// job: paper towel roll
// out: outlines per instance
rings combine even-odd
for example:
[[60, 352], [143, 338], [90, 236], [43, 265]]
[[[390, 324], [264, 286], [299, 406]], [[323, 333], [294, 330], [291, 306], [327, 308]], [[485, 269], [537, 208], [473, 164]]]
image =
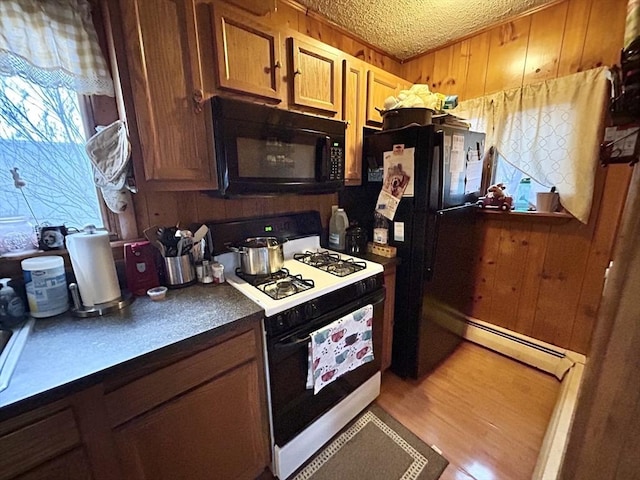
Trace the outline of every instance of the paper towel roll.
[[85, 231], [67, 236], [66, 242], [83, 305], [89, 307], [118, 299], [121, 295], [114, 261], [110, 245], [108, 232], [100, 231], [90, 228], [85, 228]]

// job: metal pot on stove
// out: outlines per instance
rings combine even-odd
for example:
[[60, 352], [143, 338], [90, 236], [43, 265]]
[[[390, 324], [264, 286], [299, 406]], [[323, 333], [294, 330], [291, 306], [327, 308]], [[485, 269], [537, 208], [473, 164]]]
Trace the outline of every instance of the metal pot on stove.
[[286, 241], [281, 241], [274, 237], [253, 237], [246, 239], [243, 243], [238, 246], [234, 246], [228, 247], [233, 251], [237, 252], [240, 256], [241, 271], [245, 274], [250, 275], [268, 275], [277, 272], [283, 267], [284, 261], [283, 245]]

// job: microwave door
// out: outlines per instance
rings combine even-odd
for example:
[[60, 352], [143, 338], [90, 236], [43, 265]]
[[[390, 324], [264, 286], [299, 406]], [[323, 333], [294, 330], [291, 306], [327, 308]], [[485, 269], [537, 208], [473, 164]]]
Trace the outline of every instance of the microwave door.
[[306, 192], [311, 193], [336, 190], [342, 184], [343, 156], [337, 153], [342, 151], [338, 142], [333, 146], [333, 139], [322, 132], [304, 129], [277, 130], [255, 131], [246, 130], [237, 136], [233, 150], [227, 156], [229, 194]]

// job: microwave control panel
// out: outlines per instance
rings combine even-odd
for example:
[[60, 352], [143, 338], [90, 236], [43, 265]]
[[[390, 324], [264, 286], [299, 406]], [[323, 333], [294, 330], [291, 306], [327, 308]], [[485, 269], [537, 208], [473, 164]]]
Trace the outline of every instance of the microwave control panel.
[[344, 163], [343, 152], [343, 148], [334, 146], [330, 151], [330, 163], [329, 180], [341, 180], [344, 178], [343, 167]]

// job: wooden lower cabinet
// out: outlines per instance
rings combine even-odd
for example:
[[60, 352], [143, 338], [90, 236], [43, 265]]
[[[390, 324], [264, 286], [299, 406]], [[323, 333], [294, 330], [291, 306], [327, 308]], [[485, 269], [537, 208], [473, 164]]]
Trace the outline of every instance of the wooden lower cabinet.
[[91, 468], [82, 444], [81, 437], [72, 409], [66, 402], [57, 402], [47, 406], [39, 408], [0, 423], [0, 479], [42, 480], [93, 479]]
[[114, 385], [105, 381], [105, 402], [120, 467], [125, 478], [134, 480], [143, 479], [163, 480], [184, 479], [194, 480], [227, 479], [252, 479], [259, 475], [269, 463], [268, 425], [260, 329], [257, 325], [254, 329], [236, 335], [214, 346], [126, 383]]
[[193, 480], [228, 479], [254, 479], [265, 467], [264, 447], [266, 442], [262, 437], [258, 379], [258, 364], [254, 361], [243, 365], [117, 428], [114, 433], [123, 471], [129, 479], [171, 480], [181, 478]]
[[83, 448], [76, 448], [76, 449], [58, 456], [51, 460], [21, 475], [14, 477], [18, 480], [58, 480], [81, 479], [89, 480], [94, 478], [92, 474], [90, 465], [85, 452]]
[[173, 352], [170, 358], [158, 358], [132, 370], [124, 369], [106, 378], [102, 383], [72, 394], [67, 398], [28, 412], [0, 423], [0, 480], [100, 480], [255, 479], [270, 463], [269, 435], [261, 328], [257, 321], [251, 329], [228, 333], [194, 348], [195, 352]]

